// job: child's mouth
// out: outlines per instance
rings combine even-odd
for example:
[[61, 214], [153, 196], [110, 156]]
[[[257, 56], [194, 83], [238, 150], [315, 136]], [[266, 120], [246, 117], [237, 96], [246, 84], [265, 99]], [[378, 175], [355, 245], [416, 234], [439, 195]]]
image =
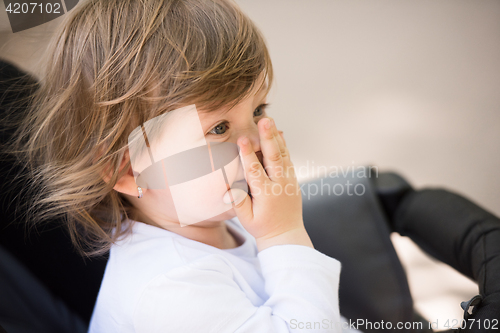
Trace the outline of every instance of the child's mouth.
[[259, 151], [255, 152], [255, 153], [261, 165], [263, 165], [263, 155], [261, 151]]
[[231, 189], [240, 189], [246, 191], [244, 192], [249, 192], [249, 188], [245, 179], [239, 179], [241, 180], [234, 181], [231, 186]]

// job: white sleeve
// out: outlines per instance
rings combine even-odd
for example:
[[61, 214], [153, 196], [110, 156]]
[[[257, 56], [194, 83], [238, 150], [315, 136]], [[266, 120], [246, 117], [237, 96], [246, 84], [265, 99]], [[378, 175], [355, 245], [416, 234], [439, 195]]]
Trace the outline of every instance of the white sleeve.
[[225, 332], [229, 333], [258, 332], [341, 332], [338, 298], [339, 277], [341, 268], [340, 262], [310, 247], [290, 244], [269, 247], [258, 254], [268, 300], [261, 306], [254, 306], [233, 278], [233, 272], [228, 264], [222, 260], [200, 260], [158, 276], [149, 283], [142, 293], [134, 312], [133, 321], [137, 333], [172, 332]]

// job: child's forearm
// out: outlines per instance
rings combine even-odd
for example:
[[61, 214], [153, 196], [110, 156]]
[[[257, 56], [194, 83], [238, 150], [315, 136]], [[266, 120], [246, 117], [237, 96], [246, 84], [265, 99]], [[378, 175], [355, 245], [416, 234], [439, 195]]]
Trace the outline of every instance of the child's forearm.
[[256, 239], [257, 248], [259, 252], [265, 249], [275, 245], [282, 245], [287, 244], [298, 245], [302, 245], [314, 248], [314, 247], [307, 232], [304, 227], [288, 231], [279, 235], [268, 238], [262, 238]]

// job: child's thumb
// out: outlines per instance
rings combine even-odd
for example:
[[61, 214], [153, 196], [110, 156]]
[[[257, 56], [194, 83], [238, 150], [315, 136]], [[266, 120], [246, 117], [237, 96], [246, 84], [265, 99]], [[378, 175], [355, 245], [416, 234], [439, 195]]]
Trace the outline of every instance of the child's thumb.
[[250, 197], [246, 191], [236, 188], [227, 191], [223, 197], [224, 204], [232, 205], [235, 210], [238, 217], [240, 221], [244, 220], [251, 219], [253, 215], [252, 210], [252, 201]]

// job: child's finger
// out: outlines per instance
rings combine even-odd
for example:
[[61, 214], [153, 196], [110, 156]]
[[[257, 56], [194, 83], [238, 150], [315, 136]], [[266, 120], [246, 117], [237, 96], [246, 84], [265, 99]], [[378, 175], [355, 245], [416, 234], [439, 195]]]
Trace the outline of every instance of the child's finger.
[[289, 159], [289, 153], [284, 141], [282, 134], [284, 132], [278, 130], [275, 124], [274, 119], [270, 118], [272, 120], [273, 124], [272, 128], [280, 150], [281, 154], [284, 159]]
[[284, 137], [283, 131], [278, 131], [282, 140], [284, 145], [286, 146], [286, 141]]
[[280, 144], [280, 148], [282, 147], [283, 151], [282, 149], [283, 162], [285, 170], [285, 174], [289, 175], [295, 178], [295, 172], [293, 163], [292, 163], [289, 151], [286, 145], [286, 142], [284, 138], [283, 131], [278, 131], [276, 127], [275, 128], [279, 135], [277, 135], [277, 139]]
[[254, 151], [251, 143], [249, 139], [244, 137], [238, 139], [238, 145], [240, 148], [240, 153], [245, 174], [246, 180], [250, 189], [251, 193], [261, 193], [261, 192], [265, 185], [269, 180], [263, 167], [259, 160]]
[[253, 206], [252, 201], [249, 195], [244, 191], [238, 188], [234, 188], [227, 191], [224, 196], [223, 200], [225, 204], [232, 205], [234, 209], [239, 220], [244, 224], [253, 220]]
[[[240, 148], [240, 153], [247, 183], [250, 190], [254, 197], [263, 190], [260, 189], [264, 187], [265, 182], [269, 180], [265, 174], [265, 172], [254, 151], [250, 141], [246, 137], [238, 138], [238, 145]], [[227, 191], [223, 197], [224, 203], [232, 205], [241, 223], [246, 224], [253, 220], [253, 202], [249, 195], [243, 190], [235, 188]]]
[[[274, 124], [273, 128], [274, 133], [279, 146], [280, 151], [283, 159], [283, 165], [285, 169], [289, 169], [292, 165], [288, 148], [286, 146], [283, 135], [283, 131], [278, 131], [278, 130], [275, 124]], [[272, 119], [274, 123], [274, 119], [269, 118]]]
[[278, 142], [277, 141], [273, 127], [273, 122], [269, 118], [265, 118], [260, 120], [258, 124], [259, 130], [260, 144], [263, 157], [264, 166], [271, 180], [276, 181], [278, 180], [279, 176], [283, 171], [283, 160]]
[[279, 148], [282, 155], [283, 156], [285, 152], [285, 146], [281, 136], [277, 128], [274, 120], [272, 117], [268, 117], [272, 122], [272, 129], [275, 137], [278, 143]]

